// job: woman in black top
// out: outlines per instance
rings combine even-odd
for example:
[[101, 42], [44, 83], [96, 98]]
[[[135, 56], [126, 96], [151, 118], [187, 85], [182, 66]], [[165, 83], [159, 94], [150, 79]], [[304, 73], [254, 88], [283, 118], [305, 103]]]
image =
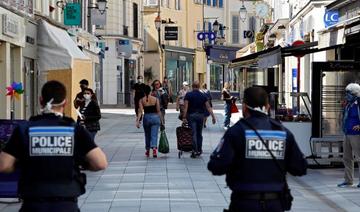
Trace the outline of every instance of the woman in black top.
[[95, 95], [94, 94], [93, 90], [89, 88], [85, 88], [83, 92], [84, 94], [85, 104], [80, 107], [79, 111], [80, 113], [78, 117], [78, 123], [79, 123], [85, 127], [90, 133], [93, 139], [94, 139], [96, 134], [100, 129], [100, 125], [99, 121], [101, 118], [101, 114], [100, 109], [98, 103], [91, 97]]
[[234, 98], [235, 97], [231, 96], [229, 88], [230, 88], [230, 84], [227, 82], [225, 82], [224, 87], [222, 91], [222, 100], [224, 100], [225, 117], [224, 122], [224, 129], [226, 130], [230, 127], [231, 111], [231, 105]]
[[158, 98], [150, 95], [151, 90], [150, 86], [146, 85], [144, 89], [145, 97], [139, 100], [139, 108], [136, 123], [136, 127], [139, 128], [140, 126], [140, 117], [142, 117], [142, 113], [144, 110], [143, 122], [143, 126], [145, 134], [145, 147], [146, 151], [145, 153], [146, 157], [150, 157], [150, 148], [154, 149], [153, 150], [153, 157], [156, 158], [157, 156], [157, 147], [158, 133], [160, 126], [161, 122], [160, 117], [161, 113], [160, 110], [160, 106]]

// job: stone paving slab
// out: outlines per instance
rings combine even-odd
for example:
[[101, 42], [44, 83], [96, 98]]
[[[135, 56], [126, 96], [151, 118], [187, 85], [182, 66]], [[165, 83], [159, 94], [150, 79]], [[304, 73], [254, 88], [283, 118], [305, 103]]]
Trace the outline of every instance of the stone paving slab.
[[[175, 130], [180, 124], [175, 110], [169, 108], [166, 118], [166, 130], [170, 145], [170, 153], [166, 155], [160, 154], [158, 159], [151, 158], [147, 159], [144, 155], [144, 137], [142, 128], [136, 130], [133, 109], [109, 109], [103, 110], [103, 118], [101, 122], [102, 129], [96, 137], [97, 144], [102, 147], [108, 157], [109, 165], [107, 170], [99, 172], [88, 172], [87, 192], [79, 198], [79, 204], [81, 211], [90, 212], [123, 212], [149, 212], [153, 211], [160, 212], [220, 212], [228, 206], [231, 192], [226, 185], [224, 176], [212, 176], [207, 170], [206, 166], [211, 152], [216, 146], [224, 131], [221, 126], [223, 114], [220, 104], [215, 110], [218, 121], [216, 125], [208, 124], [208, 128], [204, 129], [204, 154], [199, 159], [191, 159], [189, 153], [184, 153], [180, 160], [177, 155]], [[300, 178], [288, 177], [290, 186], [295, 199], [292, 211], [360, 211], [360, 189], [354, 188], [339, 189], [335, 185], [342, 181], [343, 169], [319, 169], [308, 171], [308, 175]], [[0, 212], [10, 212], [19, 210], [19, 204], [0, 204]], [[234, 123], [239, 117], [239, 113], [231, 119]]]

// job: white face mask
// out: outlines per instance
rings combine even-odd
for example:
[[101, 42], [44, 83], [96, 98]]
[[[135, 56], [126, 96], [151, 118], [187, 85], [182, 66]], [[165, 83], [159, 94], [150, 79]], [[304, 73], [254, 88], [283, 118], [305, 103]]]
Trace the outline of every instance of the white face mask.
[[90, 100], [91, 99], [91, 95], [87, 94], [85, 94], [83, 95], [86, 100]]
[[138, 79], [138, 82], [141, 83], [143, 82], [143, 79]]

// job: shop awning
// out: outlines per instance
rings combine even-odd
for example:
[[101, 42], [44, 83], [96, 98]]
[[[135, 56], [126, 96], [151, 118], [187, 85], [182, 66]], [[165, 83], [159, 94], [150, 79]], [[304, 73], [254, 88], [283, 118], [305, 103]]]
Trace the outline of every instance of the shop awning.
[[195, 49], [180, 47], [167, 45], [163, 45], [163, 49], [166, 51], [181, 53], [186, 54], [190, 54], [195, 55]]
[[40, 71], [55, 70], [62, 70], [71, 69], [73, 66], [73, 59], [87, 60], [89, 59], [77, 46], [65, 30], [59, 28], [52, 25], [48, 23], [44, 20], [40, 20], [38, 31], [38, 45], [39, 69]]
[[276, 65], [281, 64], [283, 57], [294, 56], [300, 54], [304, 54], [304, 55], [317, 52], [327, 50], [325, 49], [312, 48], [317, 46], [319, 42], [310, 42], [303, 45], [294, 47], [284, 47], [278, 46], [271, 48], [258, 52], [242, 57], [236, 59], [232, 61], [230, 67], [234, 68], [235, 67], [251, 67], [266, 68], [270, 68]]

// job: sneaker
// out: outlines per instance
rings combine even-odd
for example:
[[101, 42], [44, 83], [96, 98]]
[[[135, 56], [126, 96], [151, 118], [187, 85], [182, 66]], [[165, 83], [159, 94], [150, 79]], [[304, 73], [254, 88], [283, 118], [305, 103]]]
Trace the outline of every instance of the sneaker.
[[190, 157], [192, 158], [196, 158], [196, 156], [195, 152], [192, 152]]
[[153, 148], [153, 157], [156, 158], [157, 158], [157, 148]]
[[145, 155], [147, 157], [149, 157], [150, 153], [150, 151], [148, 150], [146, 150]]
[[223, 127], [225, 131], [228, 130], [229, 127], [225, 126]]
[[[353, 184], [351, 183], [344, 182], [337, 185], [337, 186], [341, 188], [351, 187]], [[359, 185], [358, 186], [359, 188]]]

